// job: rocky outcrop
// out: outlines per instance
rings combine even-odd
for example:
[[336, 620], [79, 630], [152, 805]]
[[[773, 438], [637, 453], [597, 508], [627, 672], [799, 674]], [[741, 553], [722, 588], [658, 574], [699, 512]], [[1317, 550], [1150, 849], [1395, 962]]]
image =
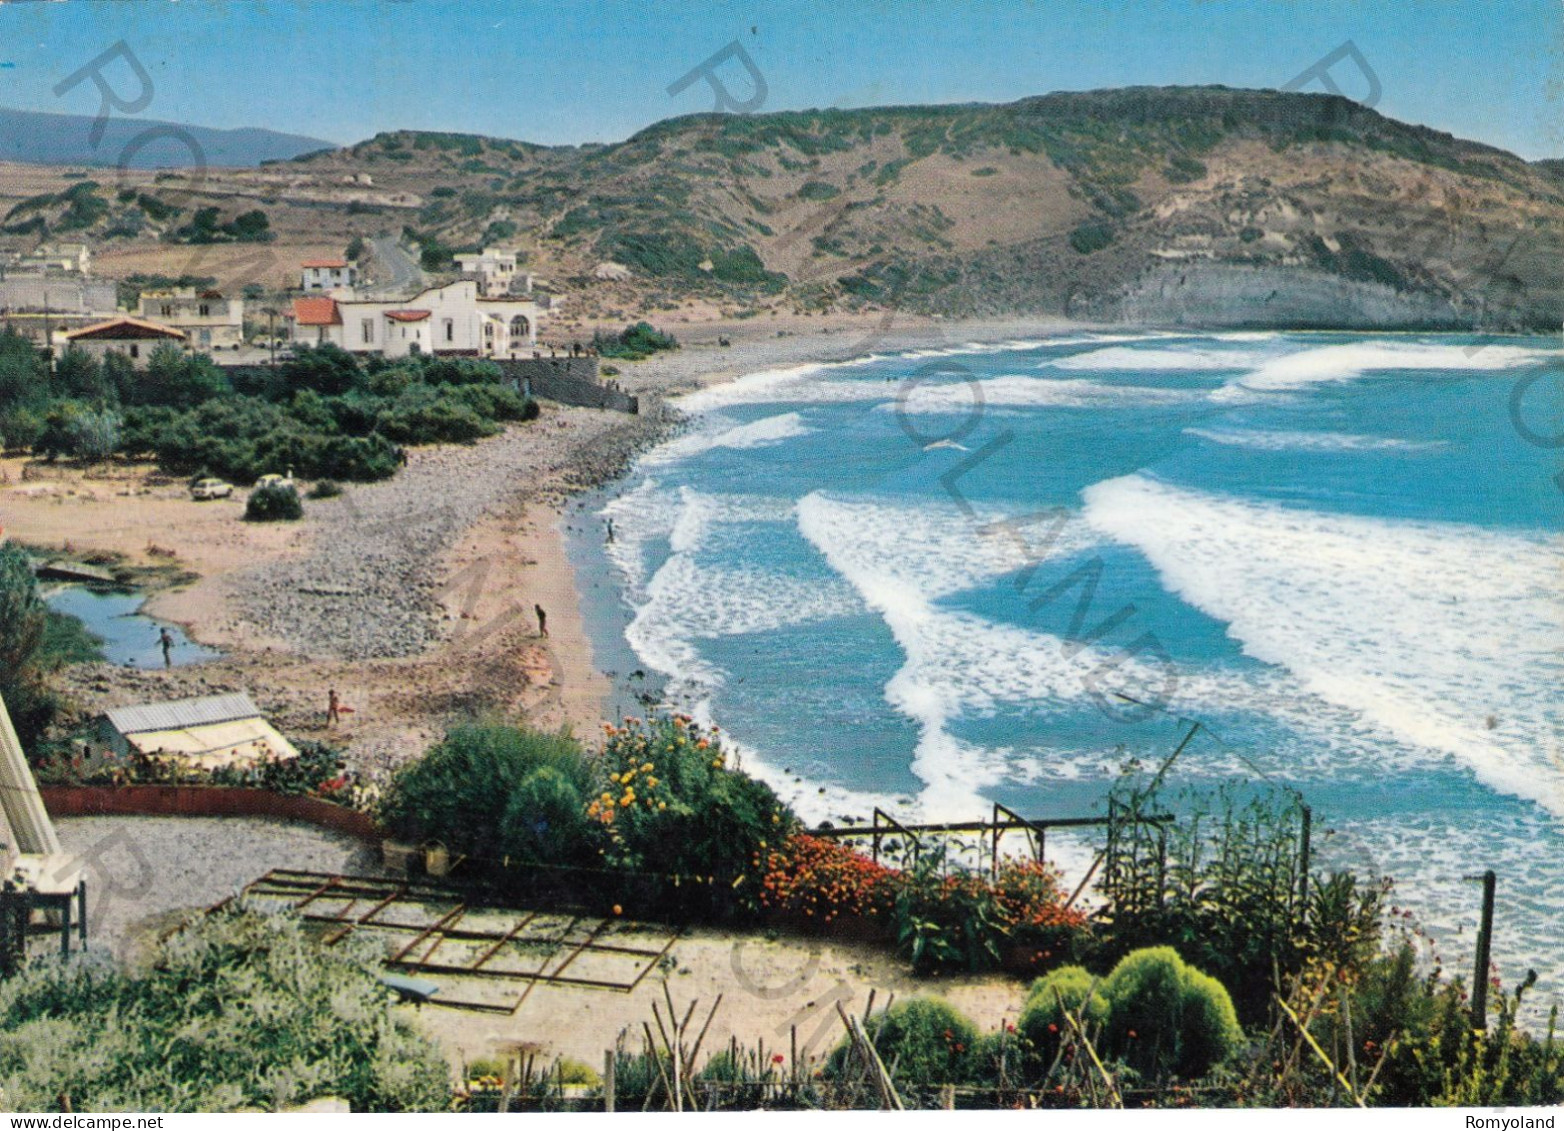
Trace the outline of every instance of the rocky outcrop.
[[1257, 266], [1217, 263], [1189, 263], [1156, 267], [1115, 299], [1106, 300], [1096, 314], [1099, 318], [1142, 324], [1215, 327], [1374, 328], [1460, 328], [1472, 325], [1473, 317], [1458, 310], [1445, 298], [1300, 267]]

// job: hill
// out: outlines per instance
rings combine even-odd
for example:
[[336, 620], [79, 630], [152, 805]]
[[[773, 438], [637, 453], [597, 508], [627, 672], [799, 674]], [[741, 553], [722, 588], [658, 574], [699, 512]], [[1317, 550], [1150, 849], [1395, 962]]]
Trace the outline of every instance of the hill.
[[117, 166], [123, 157], [130, 168], [151, 169], [192, 165], [191, 147], [175, 136], [192, 139], [200, 146], [206, 165], [224, 167], [253, 167], [269, 160], [278, 160], [333, 147], [333, 142], [257, 128], [217, 129], [136, 118], [110, 117], [100, 143], [94, 148], [89, 137], [95, 117], [26, 111], [0, 108], [0, 160], [32, 164]]
[[[1564, 179], [1560, 162], [1529, 163], [1502, 150], [1393, 120], [1338, 96], [1200, 87], [1057, 93], [1003, 105], [950, 105], [683, 117], [661, 122], [617, 144], [554, 148], [472, 135], [400, 132], [271, 165], [196, 179], [163, 172], [145, 195], [233, 212], [271, 201], [272, 229], [283, 243], [398, 232], [417, 245], [431, 271], [448, 267], [450, 252], [490, 241], [520, 247], [531, 268], [568, 287], [585, 312], [657, 311], [698, 299], [740, 316], [771, 309], [851, 309], [896, 306], [949, 315], [1030, 312], [1206, 325], [1556, 327], [1564, 304]], [[629, 267], [627, 282], [593, 277], [603, 260]], [[143, 239], [180, 224], [147, 216]]]

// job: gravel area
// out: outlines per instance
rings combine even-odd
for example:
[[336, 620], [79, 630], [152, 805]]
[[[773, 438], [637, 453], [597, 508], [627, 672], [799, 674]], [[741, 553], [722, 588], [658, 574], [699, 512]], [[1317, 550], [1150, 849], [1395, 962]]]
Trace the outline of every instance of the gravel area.
[[355, 660], [412, 656], [424, 651], [442, 636], [437, 612], [442, 558], [456, 540], [477, 521], [523, 499], [547, 504], [620, 475], [636, 453], [662, 434], [666, 420], [563, 407], [547, 409], [541, 419], [470, 447], [444, 446], [412, 450], [408, 467], [387, 482], [350, 488], [339, 501], [306, 503], [312, 546], [304, 556], [269, 561], [232, 580], [236, 608], [259, 633], [311, 658]]
[[107, 948], [124, 957], [149, 933], [177, 922], [185, 913], [213, 906], [275, 867], [363, 876], [384, 874], [374, 852], [358, 840], [301, 823], [272, 821], [260, 818], [148, 817], [61, 818], [55, 822], [63, 850], [82, 861], [87, 872], [89, 948]]

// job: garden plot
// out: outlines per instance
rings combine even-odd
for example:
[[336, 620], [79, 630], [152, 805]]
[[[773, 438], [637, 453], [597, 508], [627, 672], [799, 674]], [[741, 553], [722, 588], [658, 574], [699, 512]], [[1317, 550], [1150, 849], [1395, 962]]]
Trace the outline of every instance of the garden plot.
[[514, 1011], [538, 982], [631, 992], [669, 952], [678, 934], [658, 925], [467, 903], [461, 892], [404, 881], [277, 870], [248, 885], [242, 897], [253, 907], [296, 912], [331, 945], [353, 933], [370, 933], [384, 945], [390, 971], [429, 977], [441, 985], [431, 1004], [509, 1013]]

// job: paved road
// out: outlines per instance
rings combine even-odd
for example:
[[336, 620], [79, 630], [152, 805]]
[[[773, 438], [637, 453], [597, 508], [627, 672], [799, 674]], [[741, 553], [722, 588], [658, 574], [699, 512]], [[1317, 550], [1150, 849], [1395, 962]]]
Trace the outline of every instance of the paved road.
[[375, 255], [376, 284], [374, 290], [407, 294], [426, 285], [427, 280], [424, 272], [400, 246], [396, 236], [374, 237], [370, 242]]

